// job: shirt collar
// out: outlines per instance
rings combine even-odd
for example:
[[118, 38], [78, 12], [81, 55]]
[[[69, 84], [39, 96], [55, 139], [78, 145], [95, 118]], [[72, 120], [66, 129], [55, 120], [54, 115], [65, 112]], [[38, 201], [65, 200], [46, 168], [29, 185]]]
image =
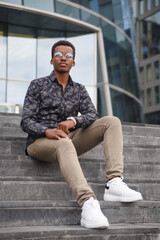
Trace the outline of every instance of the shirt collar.
[[[54, 72], [53, 70], [49, 76], [50, 78], [53, 82], [58, 80], [56, 78], [56, 77], [54, 73]], [[68, 85], [74, 85], [74, 81], [72, 79], [70, 75], [69, 74]]]

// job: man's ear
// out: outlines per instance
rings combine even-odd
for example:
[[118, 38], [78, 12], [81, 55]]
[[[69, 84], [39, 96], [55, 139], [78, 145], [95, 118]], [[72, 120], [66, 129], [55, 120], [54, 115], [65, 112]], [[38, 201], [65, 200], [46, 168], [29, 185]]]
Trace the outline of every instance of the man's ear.
[[72, 66], [73, 68], [75, 65], [75, 61], [73, 61]]
[[53, 59], [51, 59], [50, 62], [50, 64], [54, 65], [53, 64]]

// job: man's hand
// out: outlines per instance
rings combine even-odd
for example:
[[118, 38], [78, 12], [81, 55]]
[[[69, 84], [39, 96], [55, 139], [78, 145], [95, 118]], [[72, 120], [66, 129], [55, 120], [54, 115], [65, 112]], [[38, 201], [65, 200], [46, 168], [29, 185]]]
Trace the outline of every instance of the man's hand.
[[67, 121], [60, 122], [58, 125], [57, 129], [61, 130], [65, 132], [67, 135], [69, 133], [69, 129], [74, 127], [75, 125], [74, 121], [72, 120], [65, 120]]
[[62, 130], [60, 130], [56, 128], [54, 129], [48, 129], [44, 131], [46, 132], [44, 132], [47, 138], [51, 139], [55, 139], [60, 140], [61, 138], [65, 138], [70, 139], [66, 133]]

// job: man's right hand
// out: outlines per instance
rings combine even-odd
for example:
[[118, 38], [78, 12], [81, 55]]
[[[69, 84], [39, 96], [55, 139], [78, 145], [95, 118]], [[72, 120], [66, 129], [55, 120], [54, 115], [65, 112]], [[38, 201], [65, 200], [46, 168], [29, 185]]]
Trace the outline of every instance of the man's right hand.
[[46, 129], [45, 132], [44, 131], [46, 137], [50, 139], [55, 139], [60, 140], [61, 138], [65, 138], [70, 139], [67, 134], [63, 131], [62, 130], [58, 130], [57, 128], [53, 129]]

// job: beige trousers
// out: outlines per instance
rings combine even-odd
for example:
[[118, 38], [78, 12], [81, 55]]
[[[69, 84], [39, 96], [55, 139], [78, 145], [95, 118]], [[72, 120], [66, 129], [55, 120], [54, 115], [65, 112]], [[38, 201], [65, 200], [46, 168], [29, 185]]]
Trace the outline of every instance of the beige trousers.
[[122, 176], [123, 170], [123, 144], [121, 124], [120, 120], [116, 117], [107, 116], [97, 120], [93, 123], [87, 128], [83, 129], [79, 128], [69, 134], [69, 137], [73, 140], [63, 139], [59, 140], [43, 138], [38, 139], [27, 148], [27, 151], [29, 155], [35, 158], [43, 161], [52, 162], [58, 161], [59, 163], [61, 172], [64, 179], [68, 184], [75, 196], [79, 205], [82, 206], [84, 201], [92, 196], [96, 198], [95, 194], [89, 186], [84, 176], [80, 165], [78, 160], [78, 156], [88, 151], [97, 145], [104, 140], [104, 152], [106, 160], [106, 181], [116, 176]]

